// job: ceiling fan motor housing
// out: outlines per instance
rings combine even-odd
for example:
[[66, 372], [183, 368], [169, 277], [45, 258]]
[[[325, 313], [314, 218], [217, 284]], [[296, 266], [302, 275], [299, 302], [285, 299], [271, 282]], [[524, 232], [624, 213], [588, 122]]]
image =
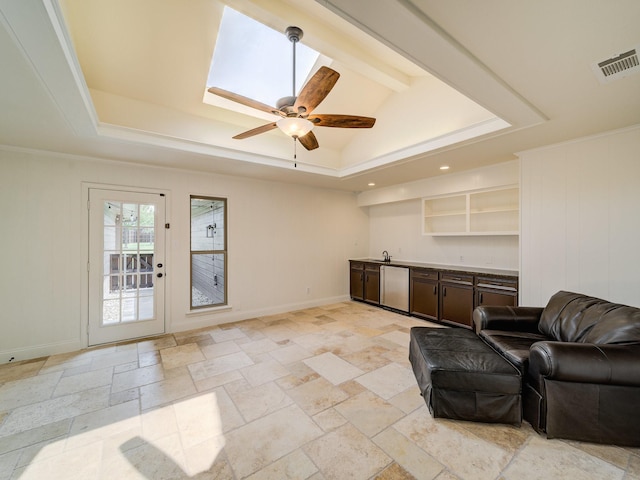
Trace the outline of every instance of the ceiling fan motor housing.
[[295, 103], [297, 97], [295, 96], [286, 96], [279, 99], [276, 104], [277, 109], [284, 112], [285, 113], [289, 113], [286, 108], [287, 107], [292, 107]]

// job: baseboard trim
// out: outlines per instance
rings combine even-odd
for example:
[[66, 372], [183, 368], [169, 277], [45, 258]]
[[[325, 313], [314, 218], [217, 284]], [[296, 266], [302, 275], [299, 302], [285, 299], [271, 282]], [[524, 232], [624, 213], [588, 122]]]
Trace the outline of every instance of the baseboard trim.
[[86, 348], [86, 344], [79, 340], [72, 340], [26, 347], [2, 351], [0, 353], [0, 364], [9, 363], [16, 363], [22, 361], [27, 360], [80, 350]]
[[313, 300], [306, 302], [293, 303], [261, 308], [250, 310], [230, 311], [210, 312], [204, 313], [196, 318], [192, 316], [185, 315], [186, 321], [172, 324], [168, 326], [168, 333], [174, 333], [208, 327], [216, 326], [239, 321], [247, 320], [258, 317], [267, 316], [326, 305], [337, 303], [351, 300], [347, 294], [339, 296]]

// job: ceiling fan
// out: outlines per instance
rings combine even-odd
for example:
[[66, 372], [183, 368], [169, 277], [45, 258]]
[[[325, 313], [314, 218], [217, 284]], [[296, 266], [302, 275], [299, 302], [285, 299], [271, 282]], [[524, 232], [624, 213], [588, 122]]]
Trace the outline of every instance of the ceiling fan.
[[297, 140], [308, 150], [316, 149], [319, 145], [316, 137], [312, 131], [313, 127], [370, 128], [375, 124], [376, 118], [359, 116], [335, 114], [312, 114], [313, 110], [321, 103], [335, 85], [340, 75], [333, 69], [323, 66], [314, 74], [304, 86], [296, 98], [295, 91], [295, 78], [296, 44], [303, 37], [303, 32], [299, 27], [289, 26], [284, 32], [293, 45], [293, 94], [279, 99], [275, 107], [270, 106], [227, 90], [215, 87], [209, 87], [208, 92], [258, 110], [277, 115], [282, 118], [275, 121], [236, 135], [233, 139], [243, 139], [279, 128], [285, 133]]

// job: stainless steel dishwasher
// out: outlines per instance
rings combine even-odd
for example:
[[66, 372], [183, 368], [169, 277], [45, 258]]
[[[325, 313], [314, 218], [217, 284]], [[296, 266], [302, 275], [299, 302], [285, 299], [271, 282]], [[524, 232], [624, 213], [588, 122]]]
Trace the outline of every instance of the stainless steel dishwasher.
[[380, 305], [390, 307], [405, 312], [409, 312], [409, 269], [405, 267], [400, 267], [385, 265], [380, 267]]

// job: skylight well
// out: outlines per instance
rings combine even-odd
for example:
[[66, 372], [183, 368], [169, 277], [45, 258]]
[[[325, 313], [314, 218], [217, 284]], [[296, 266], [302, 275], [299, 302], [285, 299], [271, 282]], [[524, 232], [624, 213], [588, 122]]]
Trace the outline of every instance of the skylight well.
[[292, 92], [293, 80], [291, 43], [284, 34], [273, 29], [230, 8], [225, 6], [207, 82], [207, 87], [215, 86], [275, 107], [277, 100], [285, 96], [297, 95], [321, 54], [302, 44], [297, 44], [296, 55], [296, 79], [295, 92]]

